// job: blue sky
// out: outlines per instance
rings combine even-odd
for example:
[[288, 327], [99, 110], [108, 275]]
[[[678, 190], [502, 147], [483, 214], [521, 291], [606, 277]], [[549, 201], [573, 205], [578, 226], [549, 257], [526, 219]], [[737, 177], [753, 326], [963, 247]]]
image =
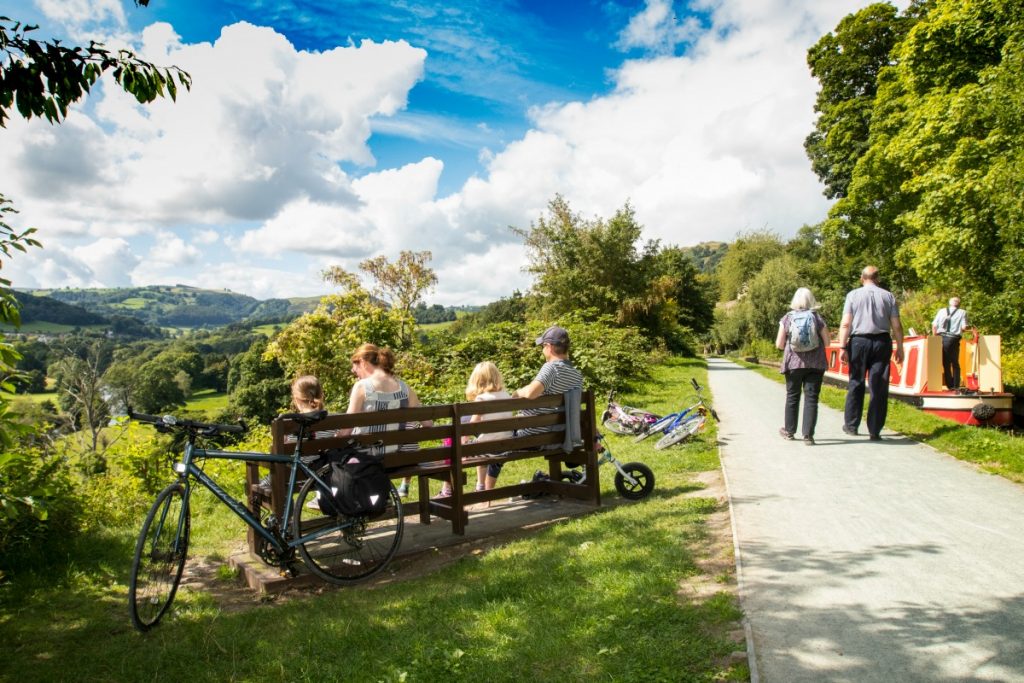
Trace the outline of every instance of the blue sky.
[[380, 253], [394, 259], [402, 249], [431, 249], [440, 283], [427, 300], [443, 304], [484, 303], [529, 287], [522, 246], [508, 226], [527, 227], [559, 193], [582, 215], [608, 217], [629, 201], [649, 237], [683, 246], [767, 227], [785, 236], [823, 218], [829, 207], [803, 153], [802, 141], [812, 127], [815, 84], [807, 72], [805, 49], [866, 1], [769, 0], [490, 2], [299, 0], [153, 0], [147, 9], [125, 0], [0, 0], [0, 13], [40, 24], [39, 35], [127, 46], [156, 63], [182, 65], [196, 84], [177, 101], [141, 107], [114, 87], [100, 86], [59, 126], [18, 120], [0, 133], [1, 188], [20, 208], [19, 221], [37, 227], [45, 248], [5, 265], [5, 274], [22, 287], [111, 286], [181, 283], [243, 292], [260, 298], [318, 294], [327, 289], [317, 274], [331, 264], [355, 270], [360, 260]]

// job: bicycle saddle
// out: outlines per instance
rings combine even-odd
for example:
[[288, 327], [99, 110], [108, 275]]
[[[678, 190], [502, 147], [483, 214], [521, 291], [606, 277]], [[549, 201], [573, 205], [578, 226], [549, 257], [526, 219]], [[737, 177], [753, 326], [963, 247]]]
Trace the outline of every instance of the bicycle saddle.
[[287, 413], [279, 415], [277, 419], [282, 420], [291, 420], [306, 426], [309, 426], [321, 421], [327, 417], [328, 413], [325, 409], [301, 413]]

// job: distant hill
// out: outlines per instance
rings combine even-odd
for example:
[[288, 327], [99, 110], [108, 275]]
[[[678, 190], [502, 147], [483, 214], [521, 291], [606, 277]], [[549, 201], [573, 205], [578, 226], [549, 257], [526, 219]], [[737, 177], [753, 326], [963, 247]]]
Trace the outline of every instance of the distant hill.
[[[103, 289], [79, 289], [67, 288], [18, 292], [33, 310], [45, 311], [44, 315], [71, 315], [66, 310], [63, 314], [53, 313], [54, 307], [47, 300], [67, 305], [71, 309], [103, 319], [109, 319], [115, 316], [133, 318], [145, 324], [161, 327], [215, 327], [241, 322], [271, 323], [289, 321], [314, 308], [320, 297], [259, 300], [249, 296], [224, 290], [208, 290], [179, 285]], [[31, 299], [39, 299], [44, 302], [41, 308]], [[103, 324], [82, 322], [69, 324]]]
[[688, 254], [700, 272], [705, 273], [711, 273], [715, 271], [728, 250], [728, 243], [711, 241], [709, 242], [703, 242], [690, 247], [680, 247], [680, 250]]
[[89, 311], [79, 306], [68, 304], [51, 297], [34, 295], [24, 292], [14, 291], [14, 296], [20, 305], [20, 317], [23, 324], [38, 322], [47, 322], [56, 324], [77, 326], [104, 325], [109, 323], [108, 319], [98, 314]]

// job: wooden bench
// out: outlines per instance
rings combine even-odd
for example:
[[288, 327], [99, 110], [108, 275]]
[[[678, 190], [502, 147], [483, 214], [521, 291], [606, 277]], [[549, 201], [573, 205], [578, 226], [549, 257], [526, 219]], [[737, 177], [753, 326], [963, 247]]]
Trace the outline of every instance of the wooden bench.
[[[380, 443], [405, 448], [384, 454], [384, 464], [392, 478], [413, 477], [418, 485], [403, 502], [405, 515], [418, 515], [421, 522], [429, 525], [432, 515], [452, 522], [452, 533], [463, 535], [468, 521], [467, 506], [514, 496], [548, 494], [601, 504], [596, 445], [596, 416], [593, 392], [585, 391], [581, 400], [580, 425], [582, 444], [567, 452], [562, 449], [567, 416], [562, 395], [544, 396], [532, 400], [516, 399], [435, 405], [375, 412], [330, 415], [312, 428], [318, 432], [376, 425], [406, 424], [404, 429], [345, 437], [317, 438], [303, 442], [304, 454], [344, 445], [350, 437], [364, 444]], [[547, 461], [548, 480], [508, 483], [507, 477], [490, 491], [464, 491], [462, 485], [455, 485], [451, 497], [430, 499], [430, 479], [467, 483], [466, 471], [473, 473], [469, 480], [475, 481], [475, 466], [541, 457]], [[271, 465], [269, 487], [259, 483], [264, 473], [256, 462], [245, 466], [250, 509], [257, 516], [264, 510], [283, 515], [290, 465]], [[297, 422], [277, 418], [272, 424], [272, 453], [293, 453]], [[549, 407], [557, 412], [468, 423], [473, 415], [522, 410]], [[586, 467], [585, 483], [581, 484], [560, 481], [562, 465]], [[461, 437], [512, 431], [517, 435], [505, 439], [463, 444]], [[534, 426], [559, 430], [525, 435], [520, 431]], [[249, 546], [255, 552], [255, 537], [250, 531]], [[433, 427], [420, 426], [432, 421]], [[447, 438], [451, 445], [442, 445]]]

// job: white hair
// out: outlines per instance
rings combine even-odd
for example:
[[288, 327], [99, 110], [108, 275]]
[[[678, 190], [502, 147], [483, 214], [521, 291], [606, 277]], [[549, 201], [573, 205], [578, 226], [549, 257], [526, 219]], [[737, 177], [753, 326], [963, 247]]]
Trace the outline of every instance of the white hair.
[[790, 305], [791, 310], [814, 310], [818, 308], [818, 304], [811, 290], [805, 287], [797, 288]]
[[960, 305], [960, 301], [959, 297], [953, 297], [949, 299], [949, 306], [952, 307], [957, 307]]

